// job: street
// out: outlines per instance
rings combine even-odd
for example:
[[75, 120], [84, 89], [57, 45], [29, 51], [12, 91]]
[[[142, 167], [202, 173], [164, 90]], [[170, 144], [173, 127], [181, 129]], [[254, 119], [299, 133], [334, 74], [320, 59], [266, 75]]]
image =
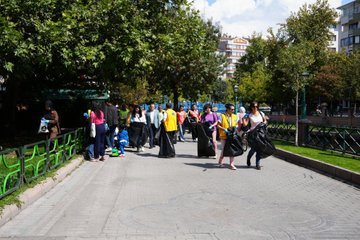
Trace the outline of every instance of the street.
[[[262, 171], [246, 167], [246, 154], [236, 158], [237, 171], [217, 167], [217, 159], [196, 157], [196, 144], [188, 139], [185, 143], [180, 142], [175, 145], [177, 157], [172, 159], [157, 158], [158, 148], [152, 149], [146, 148], [144, 153], [126, 152], [126, 158], [109, 158], [104, 162], [85, 162], [68, 177], [36, 202], [24, 210], [11, 221], [0, 228], [0, 239], [137, 239], [141, 240], [198, 239], [222, 240], [257, 239], [360, 239], [360, 192], [358, 188], [309, 170], [272, 157], [262, 160]], [[226, 157], [224, 162], [228, 165], [229, 161]]]

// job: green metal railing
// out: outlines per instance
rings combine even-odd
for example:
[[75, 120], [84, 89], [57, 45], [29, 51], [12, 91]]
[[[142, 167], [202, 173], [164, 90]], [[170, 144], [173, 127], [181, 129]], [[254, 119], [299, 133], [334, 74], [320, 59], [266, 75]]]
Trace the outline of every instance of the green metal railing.
[[0, 199], [12, 193], [25, 183], [29, 183], [35, 179], [45, 174], [50, 170], [55, 169], [74, 156], [78, 151], [83, 149], [84, 143], [84, 127], [58, 136], [53, 142], [49, 140], [40, 141], [35, 143], [28, 144], [17, 148], [8, 149], [0, 152]]
[[[349, 128], [331, 127], [319, 125], [308, 124], [303, 133], [299, 132], [299, 136], [303, 134], [304, 141], [303, 145], [309, 147], [321, 149], [326, 150], [330, 150], [353, 155], [360, 156], [360, 128]], [[274, 122], [274, 121], [269, 123], [268, 128], [268, 133], [270, 137], [275, 140], [279, 140], [286, 141], [291, 143], [295, 143], [295, 131], [296, 127], [294, 123], [290, 123]]]
[[360, 129], [354, 128], [345, 128], [329, 127], [314, 125], [309, 125], [309, 126], [305, 140], [305, 144], [306, 146], [318, 148], [326, 150], [331, 150], [349, 154], [354, 155], [360, 156]]
[[269, 122], [268, 127], [268, 133], [271, 138], [277, 140], [287, 141], [288, 142], [295, 143], [296, 125], [293, 123], [273, 122]]

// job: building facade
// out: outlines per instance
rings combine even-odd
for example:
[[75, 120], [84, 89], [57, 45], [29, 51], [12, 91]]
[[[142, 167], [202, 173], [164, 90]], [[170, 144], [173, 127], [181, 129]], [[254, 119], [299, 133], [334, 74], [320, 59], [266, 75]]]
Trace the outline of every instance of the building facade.
[[[331, 51], [338, 52], [339, 50], [339, 24], [334, 24], [336, 25], [331, 26], [329, 30], [330, 30], [331, 35], [331, 39], [328, 46], [328, 50]], [[338, 20], [337, 21], [338, 23]]]
[[347, 53], [351, 53], [357, 49], [360, 50], [360, 0], [354, 1], [339, 7], [338, 9], [341, 11], [339, 33], [339, 51], [346, 51]]
[[240, 58], [246, 54], [246, 49], [249, 45], [249, 43], [247, 39], [237, 37], [233, 37], [225, 35], [221, 37], [218, 50], [219, 54], [220, 54], [226, 57], [227, 63], [225, 66], [223, 78], [233, 78], [236, 68], [236, 64], [239, 60]]

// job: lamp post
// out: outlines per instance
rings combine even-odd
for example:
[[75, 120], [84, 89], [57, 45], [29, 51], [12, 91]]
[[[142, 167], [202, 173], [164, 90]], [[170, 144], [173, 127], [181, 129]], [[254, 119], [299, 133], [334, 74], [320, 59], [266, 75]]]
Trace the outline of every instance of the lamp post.
[[237, 106], [237, 100], [238, 86], [236, 83], [234, 86], [234, 97], [235, 105], [234, 103], [235, 109], [235, 114], [236, 114], [238, 109]]
[[[301, 119], [307, 119], [307, 113], [306, 96], [306, 88], [304, 85], [303, 91], [302, 106], [302, 110]], [[306, 71], [302, 73], [302, 76], [305, 82], [306, 79], [309, 75], [310, 74]]]

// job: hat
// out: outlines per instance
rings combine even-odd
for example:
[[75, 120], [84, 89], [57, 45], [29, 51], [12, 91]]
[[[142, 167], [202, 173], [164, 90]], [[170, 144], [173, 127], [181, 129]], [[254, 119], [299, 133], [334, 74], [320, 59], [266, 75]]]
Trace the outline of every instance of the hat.
[[246, 111], [244, 107], [242, 105], [239, 109], [240, 114], [241, 113], [245, 113]]

